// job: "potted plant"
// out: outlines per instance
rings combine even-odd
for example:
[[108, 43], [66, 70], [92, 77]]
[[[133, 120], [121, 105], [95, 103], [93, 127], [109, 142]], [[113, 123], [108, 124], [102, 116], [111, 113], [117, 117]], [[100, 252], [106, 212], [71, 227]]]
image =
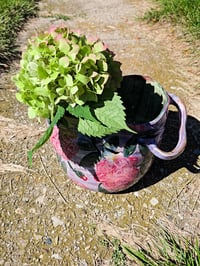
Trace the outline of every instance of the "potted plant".
[[[15, 75], [13, 79], [18, 89], [16, 96], [18, 101], [28, 105], [28, 118], [45, 118], [48, 122], [48, 127], [45, 133], [31, 151], [27, 153], [31, 164], [33, 152], [39, 148], [50, 138], [61, 162], [69, 177], [82, 186], [94, 190], [109, 192], [115, 192], [123, 190], [134, 184], [148, 169], [152, 160], [152, 153], [145, 147], [146, 143], [142, 140], [139, 147], [137, 143], [138, 139], [138, 133], [149, 131], [149, 126], [144, 131], [144, 124], [160, 115], [159, 120], [164, 128], [168, 106], [170, 102], [167, 94], [159, 84], [141, 76], [128, 76], [122, 79], [122, 73], [120, 69], [120, 63], [114, 60], [114, 53], [107, 48], [101, 40], [89, 38], [78, 32], [74, 32], [63, 26], [58, 27], [54, 26], [47, 32], [42, 33], [30, 40], [27, 48], [22, 57], [19, 73]], [[148, 118], [144, 115], [147, 111], [142, 110], [145, 106], [149, 108], [148, 113]], [[139, 118], [131, 119], [134, 111]], [[141, 108], [136, 107], [140, 97]], [[154, 133], [159, 129], [155, 127]], [[154, 107], [151, 113], [152, 103]], [[156, 97], [151, 98], [155, 93]], [[147, 102], [150, 98], [154, 99]], [[160, 133], [158, 139], [160, 141]]]

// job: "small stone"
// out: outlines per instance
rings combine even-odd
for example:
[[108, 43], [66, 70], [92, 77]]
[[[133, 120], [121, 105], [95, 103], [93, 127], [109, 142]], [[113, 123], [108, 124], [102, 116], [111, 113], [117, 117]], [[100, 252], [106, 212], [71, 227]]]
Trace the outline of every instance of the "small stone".
[[19, 208], [17, 208], [16, 210], [15, 208], [15, 213], [21, 215], [25, 214], [24, 213], [23, 209]]
[[64, 222], [55, 216], [52, 216], [51, 219], [54, 227], [56, 227], [60, 225], [61, 226], [65, 225], [64, 224]]
[[24, 249], [25, 248], [27, 244], [27, 240], [22, 239], [18, 239], [18, 243], [20, 247]]
[[30, 208], [29, 211], [30, 213], [35, 214], [36, 214], [36, 209], [34, 208]]
[[44, 205], [45, 203], [45, 195], [41, 195], [43, 196], [39, 196], [36, 200], [36, 204], [37, 203], [40, 205]]
[[45, 244], [50, 245], [52, 244], [52, 239], [48, 237], [44, 237], [46, 238], [44, 240]]
[[4, 266], [11, 266], [11, 263], [9, 262], [5, 262]]
[[84, 207], [83, 204], [76, 204], [76, 207], [80, 209], [82, 209]]
[[36, 234], [34, 234], [34, 237], [37, 241], [42, 239], [42, 235]]
[[154, 196], [150, 201], [150, 202], [152, 206], [156, 206], [159, 202]]
[[62, 258], [59, 254], [54, 254], [50, 257], [58, 260], [59, 260], [63, 259]]

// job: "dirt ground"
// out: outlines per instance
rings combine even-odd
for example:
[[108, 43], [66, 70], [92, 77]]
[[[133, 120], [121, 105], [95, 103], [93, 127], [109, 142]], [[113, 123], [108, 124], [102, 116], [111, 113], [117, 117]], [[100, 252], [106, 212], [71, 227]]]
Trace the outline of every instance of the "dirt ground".
[[[184, 153], [177, 159], [170, 161], [163, 161], [156, 158], [150, 170], [139, 183], [126, 193], [113, 195], [93, 192], [80, 188], [69, 180], [57, 161], [56, 155], [48, 142], [34, 157], [33, 167], [28, 169], [26, 153], [32, 147], [45, 128], [45, 120], [41, 124], [35, 120], [30, 121], [27, 117], [27, 108], [16, 101], [15, 97], [16, 89], [10, 78], [15, 74], [19, 67], [19, 62], [15, 61], [8, 72], [1, 73], [0, 86], [0, 154], [1, 218], [0, 265], [12, 266], [31, 265], [67, 265], [72, 266], [109, 265], [111, 255], [111, 251], [100, 244], [105, 235], [116, 237], [132, 246], [136, 243], [147, 243], [156, 232], [160, 225], [170, 227], [170, 230], [180, 235], [195, 236], [200, 236], [200, 203], [199, 199], [200, 191], [200, 91], [200, 60], [194, 52], [190, 42], [186, 42], [180, 29], [169, 24], [149, 24], [138, 19], [146, 10], [152, 6], [151, 2], [142, 0], [73, 0], [41, 0], [39, 17], [30, 20], [19, 35], [18, 42], [22, 52], [25, 48], [29, 37], [49, 28], [50, 25], [62, 23], [73, 29], [77, 29], [89, 36], [96, 36], [102, 39], [116, 55], [116, 59], [122, 62], [123, 75], [134, 74], [147, 75], [161, 83], [166, 90], [179, 96], [185, 104], [188, 112], [187, 129], [188, 142]], [[173, 108], [169, 114], [167, 125], [162, 144], [162, 149], [170, 149], [176, 144], [179, 125], [177, 112]], [[59, 19], [63, 16], [69, 20]]]

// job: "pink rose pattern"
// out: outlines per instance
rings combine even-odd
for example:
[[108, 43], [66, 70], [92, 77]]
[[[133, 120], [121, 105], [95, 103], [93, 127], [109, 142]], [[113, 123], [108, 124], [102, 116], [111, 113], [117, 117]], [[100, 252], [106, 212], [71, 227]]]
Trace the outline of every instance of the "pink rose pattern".
[[98, 162], [95, 166], [96, 174], [98, 179], [102, 184], [105, 189], [110, 192], [115, 192], [124, 190], [131, 186], [134, 182], [137, 177], [139, 170], [137, 167], [137, 157], [132, 156], [128, 157], [116, 156], [113, 160], [103, 159]]
[[137, 180], [138, 174], [139, 176], [140, 167], [138, 166], [140, 163], [139, 157], [132, 155], [128, 157], [124, 157], [123, 153], [116, 154], [112, 157], [102, 157], [93, 167], [93, 171], [91, 171], [86, 167], [82, 167], [76, 163], [76, 158], [81, 151], [77, 143], [76, 134], [74, 135], [68, 131], [63, 131], [55, 125], [50, 140], [56, 152], [60, 157], [61, 164], [65, 165], [64, 169], [72, 180], [77, 184], [78, 184], [82, 187], [95, 191], [102, 191], [110, 193], [122, 191], [128, 188], [134, 184]]

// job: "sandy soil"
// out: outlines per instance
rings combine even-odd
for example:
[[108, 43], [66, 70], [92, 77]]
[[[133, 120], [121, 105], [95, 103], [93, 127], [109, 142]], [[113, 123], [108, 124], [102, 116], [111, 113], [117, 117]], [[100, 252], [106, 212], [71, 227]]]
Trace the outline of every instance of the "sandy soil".
[[[117, 195], [109, 195], [83, 190], [71, 182], [58, 164], [55, 153], [48, 142], [34, 157], [34, 164], [32, 169], [27, 168], [26, 151], [32, 147], [45, 128], [45, 122], [41, 123], [28, 120], [26, 108], [17, 102], [15, 98], [16, 89], [10, 78], [19, 69], [19, 61], [14, 62], [9, 71], [1, 74], [0, 87], [0, 149], [1, 222], [0, 265], [89, 265], [109, 265], [111, 250], [102, 246], [100, 242], [106, 234], [117, 238], [132, 245], [139, 243], [147, 243], [160, 225], [171, 227], [172, 231], [182, 235], [199, 235], [199, 221], [200, 205], [199, 200], [200, 188], [199, 184], [200, 170], [200, 72], [200, 62], [198, 57], [192, 53], [192, 47], [190, 43], [185, 41], [180, 29], [176, 28], [169, 24], [148, 24], [137, 19], [152, 5], [149, 1], [139, 0], [111, 0], [107, 1], [89, 0], [41, 0], [39, 17], [29, 21], [19, 36], [18, 41], [21, 51], [25, 49], [29, 37], [47, 29], [50, 25], [63, 23], [74, 29], [79, 29], [87, 35], [100, 37], [116, 54], [116, 58], [122, 62], [122, 68], [124, 75], [131, 74], [145, 74], [160, 82], [167, 91], [174, 93], [181, 97], [187, 108], [188, 114], [187, 130], [188, 142], [185, 152], [178, 158], [172, 161], [166, 162], [156, 159], [149, 172], [132, 190], [126, 193]], [[169, 115], [166, 131], [163, 140], [162, 148], [172, 148], [175, 144], [179, 125], [177, 113], [174, 109]], [[58, 18], [61, 14], [66, 16], [70, 19], [65, 21]]]

